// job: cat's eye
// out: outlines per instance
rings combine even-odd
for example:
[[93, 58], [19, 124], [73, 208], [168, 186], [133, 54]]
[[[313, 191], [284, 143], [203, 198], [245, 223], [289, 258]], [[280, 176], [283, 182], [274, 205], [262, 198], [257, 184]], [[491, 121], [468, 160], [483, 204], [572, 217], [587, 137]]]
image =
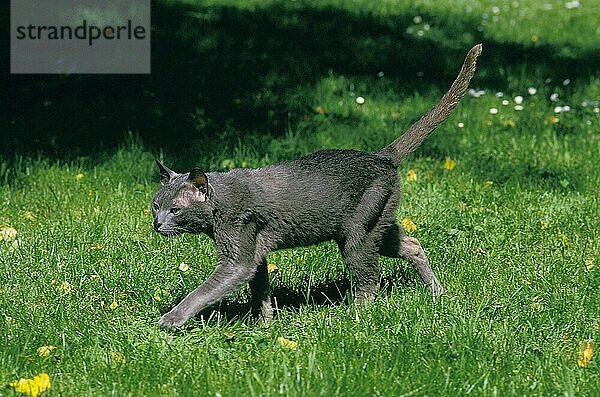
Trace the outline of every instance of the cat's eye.
[[173, 215], [177, 215], [181, 212], [181, 208], [179, 208], [173, 207], [175, 208], [171, 208], [170, 211]]

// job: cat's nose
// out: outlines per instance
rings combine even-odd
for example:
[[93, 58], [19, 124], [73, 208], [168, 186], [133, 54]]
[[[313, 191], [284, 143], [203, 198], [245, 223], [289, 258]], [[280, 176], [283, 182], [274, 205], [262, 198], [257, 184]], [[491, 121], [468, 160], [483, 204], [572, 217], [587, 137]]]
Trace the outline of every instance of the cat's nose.
[[155, 231], [159, 231], [159, 230], [162, 225], [162, 223], [156, 218], [155, 218], [153, 223]]

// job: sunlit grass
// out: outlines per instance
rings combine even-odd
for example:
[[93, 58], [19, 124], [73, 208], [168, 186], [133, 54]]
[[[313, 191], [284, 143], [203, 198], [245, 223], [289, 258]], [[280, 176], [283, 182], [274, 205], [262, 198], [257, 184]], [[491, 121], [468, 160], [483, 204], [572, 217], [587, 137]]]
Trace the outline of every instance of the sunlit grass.
[[[352, 394], [490, 394], [585, 394], [600, 387], [595, 358], [578, 365], [580, 343], [599, 338], [597, 213], [598, 113], [579, 103], [579, 94], [563, 97], [573, 108], [552, 125], [553, 104], [541, 86], [535, 96], [525, 96], [522, 112], [501, 104], [504, 97], [513, 102], [516, 91], [497, 98], [492, 88], [479, 98], [467, 97], [454, 116], [401, 168], [405, 197], [397, 218], [410, 220], [448, 294], [434, 305], [415, 273], [402, 262], [382, 260], [385, 281], [394, 283], [375, 303], [359, 311], [346, 302], [336, 301], [334, 290], [319, 287], [343, 278], [343, 264], [332, 244], [275, 253], [268, 260], [279, 268], [270, 278], [280, 301], [291, 293], [297, 298], [281, 307], [272, 326], [265, 330], [245, 315], [246, 289], [229, 298], [223, 314], [237, 317], [226, 319], [214, 314], [194, 321], [181, 333], [162, 332], [156, 325], [157, 318], [210, 273], [216, 263], [212, 243], [203, 235], [168, 239], [153, 234], [148, 204], [157, 182], [151, 153], [134, 140], [101, 163], [53, 164], [45, 160], [26, 160], [18, 171], [13, 185], [0, 189], [0, 223], [13, 229], [0, 244], [2, 262], [0, 295], [2, 384], [48, 372], [52, 380], [52, 392], [67, 395], [141, 394], [145, 395], [282, 393], [289, 395]], [[271, 158], [292, 156], [278, 150], [288, 147], [303, 152], [317, 149], [320, 144], [373, 150], [392, 138], [437, 99], [437, 93], [403, 99], [372, 86], [363, 105], [353, 104], [350, 97], [328, 82], [312, 99], [328, 111], [313, 114], [286, 138], [269, 143], [267, 152], [255, 157], [231, 157], [234, 163], [264, 164]], [[594, 98], [595, 81], [576, 90]], [[44, 357], [37, 353], [44, 345], [57, 347]], [[415, 181], [406, 177], [410, 168], [419, 176]], [[308, 305], [313, 297], [324, 304]]]

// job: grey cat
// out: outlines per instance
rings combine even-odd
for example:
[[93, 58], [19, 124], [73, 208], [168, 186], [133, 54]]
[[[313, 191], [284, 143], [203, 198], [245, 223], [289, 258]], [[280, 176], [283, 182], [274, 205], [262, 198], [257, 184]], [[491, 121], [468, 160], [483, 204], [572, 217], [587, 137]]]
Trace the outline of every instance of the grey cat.
[[172, 236], [184, 233], [205, 233], [215, 241], [218, 265], [209, 278], [160, 319], [159, 325], [170, 328], [180, 327], [190, 318], [249, 282], [253, 310], [267, 322], [272, 318], [272, 310], [266, 256], [273, 250], [309, 245], [332, 240], [337, 243], [356, 288], [356, 300], [363, 301], [372, 298], [379, 288], [380, 274], [378, 259], [380, 255], [408, 260], [416, 269], [434, 297], [445, 292], [434, 273], [418, 240], [408, 236], [397, 223], [395, 215], [400, 201], [401, 191], [397, 171], [400, 162], [420, 144], [433, 130], [449, 116], [463, 96], [474, 73], [482, 47], [479, 43], [469, 51], [459, 74], [448, 91], [433, 108], [390, 145], [374, 154], [352, 150], [321, 150], [294, 160], [257, 169], [237, 169], [227, 172], [203, 172], [196, 168], [188, 173], [178, 174], [157, 161], [162, 180], [152, 202], [155, 230], [162, 235]]

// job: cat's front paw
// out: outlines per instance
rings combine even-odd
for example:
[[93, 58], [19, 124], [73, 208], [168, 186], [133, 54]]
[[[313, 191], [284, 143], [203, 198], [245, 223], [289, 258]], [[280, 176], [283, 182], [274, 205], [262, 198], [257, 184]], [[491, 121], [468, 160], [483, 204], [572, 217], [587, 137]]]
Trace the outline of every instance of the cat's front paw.
[[445, 294], [445, 290], [442, 285], [441, 285], [437, 279], [434, 279], [430, 285], [428, 287], [432, 296], [434, 300], [438, 297], [439, 297]]
[[170, 329], [181, 328], [188, 318], [190, 318], [176, 311], [172, 310], [162, 316], [158, 322], [159, 326]]

